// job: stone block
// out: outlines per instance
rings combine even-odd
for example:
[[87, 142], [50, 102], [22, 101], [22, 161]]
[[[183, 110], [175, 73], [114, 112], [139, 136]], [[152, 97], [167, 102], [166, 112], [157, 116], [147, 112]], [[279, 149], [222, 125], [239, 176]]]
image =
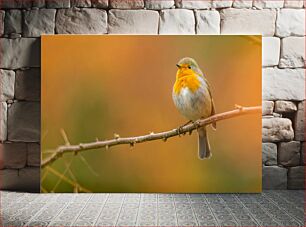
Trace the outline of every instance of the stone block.
[[24, 70], [17, 70], [16, 73], [15, 94], [15, 98], [18, 100], [37, 101], [41, 100], [40, 99], [41, 81], [40, 68], [30, 68], [32, 69]]
[[5, 9], [16, 9], [27, 8], [31, 8], [32, 4], [32, 1], [28, 0], [1, 0], [0, 7], [0, 8]]
[[26, 166], [27, 156], [27, 145], [24, 143], [3, 143], [5, 144], [0, 144], [0, 159], [1, 167], [5, 168], [18, 169], [24, 168]]
[[15, 76], [15, 72], [11, 70], [6, 70], [0, 69], [0, 101], [4, 101], [11, 100], [14, 98], [14, 90]]
[[253, 6], [257, 8], [257, 9], [270, 8], [282, 8], [284, 4], [284, 0], [271, 0], [273, 1], [269, 0], [254, 0], [253, 2]]
[[284, 166], [288, 167], [291, 166], [298, 166], [300, 163], [300, 142], [296, 141], [292, 141], [288, 142], [282, 142], [279, 144], [278, 151], [278, 164]]
[[0, 109], [0, 142], [2, 142], [6, 140], [7, 138], [7, 103], [5, 102], [1, 102]]
[[232, 6], [233, 2], [233, 0], [212, 0], [212, 8], [228, 8]]
[[18, 170], [12, 169], [8, 169], [0, 170], [0, 178], [1, 180], [0, 184], [0, 188], [3, 190], [9, 190], [27, 192], [40, 192], [40, 168], [36, 167], [29, 167]]
[[8, 10], [6, 13], [4, 23], [4, 32], [5, 34], [18, 33], [22, 33], [22, 12], [21, 10], [13, 9], [12, 10]]
[[174, 8], [175, 3], [174, 0], [145, 0], [145, 8], [147, 9], [158, 10], [165, 9]]
[[40, 104], [37, 102], [17, 102], [12, 104], [12, 106], [8, 110], [8, 140], [18, 142], [40, 142]]
[[272, 115], [273, 113], [274, 106], [274, 102], [272, 101], [263, 101], [262, 104], [262, 115]]
[[272, 9], [255, 10], [249, 9], [240, 9], [231, 8], [227, 9], [224, 9], [220, 11], [221, 19], [221, 34], [261, 34], [264, 36], [273, 36], [275, 31], [276, 10]]
[[195, 11], [196, 21], [196, 33], [199, 34], [220, 34], [220, 15], [218, 11], [204, 10], [197, 10]]
[[281, 57], [279, 67], [284, 68], [292, 68], [305, 67], [305, 37], [288, 37], [282, 39]]
[[22, 38], [12, 39], [0, 38], [0, 50], [2, 57], [0, 64], [0, 68], [6, 68], [15, 69], [29, 67], [40, 67], [40, 40], [36, 38]]
[[45, 0], [33, 0], [32, 3], [32, 7], [37, 8], [42, 8], [46, 7], [46, 3]]
[[27, 146], [28, 153], [27, 158], [27, 166], [34, 166], [39, 167], [40, 165], [41, 160], [40, 145], [37, 143], [28, 143]]
[[273, 143], [262, 143], [262, 163], [267, 166], [270, 166], [277, 165], [277, 145]]
[[262, 138], [263, 142], [272, 142], [289, 141], [293, 139], [294, 137], [294, 132], [292, 126], [291, 120], [290, 119], [282, 118], [278, 118], [274, 117], [276, 118], [263, 118], [262, 121]]
[[298, 189], [300, 190], [305, 189], [304, 181], [305, 173], [304, 166], [299, 166], [297, 167], [293, 167], [289, 168], [288, 173], [288, 189], [294, 189], [294, 190]]
[[287, 101], [279, 100], [275, 102], [275, 112], [280, 113], [291, 113], [297, 111], [297, 107], [295, 103], [290, 101]]
[[262, 92], [263, 100], [305, 100], [305, 71], [302, 69], [288, 69], [268, 68], [264, 68], [262, 72], [263, 72], [262, 83]]
[[304, 36], [305, 34], [305, 10], [303, 9], [282, 9], [278, 11], [276, 23], [276, 35], [280, 37], [297, 36]]
[[284, 7], [287, 8], [303, 8], [303, 0], [284, 0]]
[[80, 9], [76, 8], [72, 8], [68, 9], [62, 9], [58, 10], [56, 18], [56, 33], [61, 34], [102, 34], [107, 32], [107, 15], [106, 11], [100, 9], [84, 8]]
[[[158, 34], [159, 15], [157, 11], [147, 10], [109, 10], [109, 21], [108, 26], [109, 30], [108, 30], [110, 34]], [[122, 18], [129, 18], [127, 20]]]
[[46, 2], [47, 9], [48, 8], [52, 8], [56, 9], [65, 8], [69, 8], [70, 6], [70, 0], [45, 0]]
[[160, 22], [159, 33], [162, 34], [195, 34], [195, 21], [194, 14], [192, 10], [182, 9], [165, 9], [167, 10], [162, 10], [160, 14]]
[[175, 4], [177, 8], [194, 9], [208, 9], [212, 7], [212, 1], [210, 0], [179, 0], [175, 0]]
[[109, 0], [109, 4], [110, 8], [121, 9], [139, 9], [144, 8], [144, 0], [132, 0], [134, 1], [128, 0]]
[[54, 9], [32, 9], [34, 10], [25, 11], [24, 14], [23, 36], [26, 37], [39, 37], [43, 34], [54, 34], [55, 24], [55, 18], [56, 10]]
[[1, 37], [4, 33], [4, 25], [5, 15], [5, 11], [1, 10], [0, 11], [0, 35]]
[[79, 8], [86, 7], [91, 7], [91, 0], [70, 0], [71, 7], [81, 7]]
[[108, 8], [108, 0], [91, 0], [92, 6], [96, 8]]
[[263, 189], [287, 189], [287, 170], [288, 169], [277, 166], [264, 166], [263, 168], [263, 172], [262, 181]]
[[236, 8], [252, 8], [252, 0], [234, 0], [233, 3], [233, 7]]
[[301, 141], [305, 141], [305, 101], [303, 101], [298, 104], [298, 110], [295, 116], [294, 122], [295, 136], [295, 140]]
[[262, 40], [262, 56], [263, 66], [275, 66], [279, 64], [280, 52], [280, 39], [276, 37], [263, 37]]

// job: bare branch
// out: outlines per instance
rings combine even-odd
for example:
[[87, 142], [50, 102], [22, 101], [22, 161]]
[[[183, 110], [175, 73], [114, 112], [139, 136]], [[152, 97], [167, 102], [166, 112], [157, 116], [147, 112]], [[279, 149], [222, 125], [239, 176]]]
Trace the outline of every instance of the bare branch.
[[43, 168], [52, 163], [64, 154], [73, 152], [76, 154], [79, 152], [94, 149], [103, 148], [108, 149], [113, 146], [124, 144], [129, 144], [127, 145], [133, 146], [138, 143], [141, 143], [156, 140], [160, 140], [167, 141], [167, 139], [187, 133], [191, 134], [193, 130], [213, 123], [218, 121], [236, 117], [248, 114], [261, 113], [261, 106], [247, 107], [243, 107], [236, 104], [236, 109], [229, 111], [213, 115], [205, 119], [200, 119], [190, 124], [174, 129], [167, 131], [156, 133], [152, 133], [145, 135], [133, 137], [121, 137], [117, 134], [114, 134], [115, 139], [106, 140], [102, 141], [98, 141], [87, 143], [83, 143], [76, 145], [64, 145], [57, 148], [55, 153], [51, 155], [43, 161], [41, 167]]

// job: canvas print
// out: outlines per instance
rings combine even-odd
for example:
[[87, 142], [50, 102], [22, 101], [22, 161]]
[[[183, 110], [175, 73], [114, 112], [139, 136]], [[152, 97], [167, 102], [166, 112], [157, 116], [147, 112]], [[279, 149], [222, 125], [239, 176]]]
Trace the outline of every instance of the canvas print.
[[87, 35], [44, 35], [41, 44], [42, 82], [41, 171], [41, 192], [131, 192], [190, 193], [232, 193], [243, 192], [254, 193], [261, 192], [261, 36], [195, 36]]

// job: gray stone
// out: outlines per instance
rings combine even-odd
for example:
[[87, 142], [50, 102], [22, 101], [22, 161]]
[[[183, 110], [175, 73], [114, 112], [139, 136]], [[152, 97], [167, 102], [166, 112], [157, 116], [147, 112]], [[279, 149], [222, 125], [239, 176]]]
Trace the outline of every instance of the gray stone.
[[284, 0], [284, 7], [287, 8], [303, 8], [303, 0]]
[[287, 170], [288, 169], [277, 166], [265, 166], [264, 165], [262, 175], [263, 173], [262, 180], [263, 189], [287, 189]]
[[109, 33], [114, 34], [130, 34], [128, 33], [135, 34], [157, 34], [158, 32], [159, 15], [157, 11], [147, 10], [110, 10], [109, 13], [109, 24], [108, 22]]
[[46, 2], [47, 9], [48, 8], [69, 8], [70, 6], [70, 0], [45, 0]]
[[274, 106], [274, 102], [272, 101], [262, 101], [262, 115], [272, 115], [273, 113]]
[[30, 68], [32, 69], [24, 70], [20, 70], [16, 71], [15, 95], [16, 100], [38, 101], [40, 100], [40, 96], [41, 82], [40, 68]]
[[0, 7], [4, 9], [21, 8], [30, 8], [32, 5], [32, 1], [28, 0], [1, 0]]
[[28, 167], [19, 170], [9, 169], [0, 170], [0, 176], [1, 182], [0, 186], [2, 190], [10, 190], [28, 192], [39, 192], [40, 190], [40, 168], [36, 167]]
[[91, 0], [70, 0], [71, 6], [72, 7], [91, 7]]
[[277, 145], [273, 143], [262, 143], [262, 162], [263, 164], [268, 166], [277, 165]]
[[5, 102], [1, 102], [0, 109], [0, 140], [1, 142], [6, 140], [7, 138], [7, 103]]
[[36, 67], [40, 66], [40, 40], [35, 38], [22, 38], [12, 39], [0, 38], [0, 52], [2, 56], [0, 63], [0, 68], [8, 68], [15, 69], [27, 67]]
[[276, 35], [280, 37], [295, 36], [304, 36], [305, 34], [305, 10], [303, 9], [281, 9], [278, 13], [276, 23]]
[[199, 34], [220, 34], [220, 15], [218, 11], [204, 10], [197, 10], [195, 11], [196, 21], [196, 33]]
[[41, 160], [40, 145], [36, 143], [28, 143], [27, 146], [28, 150], [27, 161], [27, 166], [34, 166], [39, 167], [40, 165]]
[[305, 37], [288, 37], [282, 39], [281, 57], [279, 66], [282, 68], [286, 68], [286, 67], [290, 68], [305, 67]]
[[261, 34], [264, 36], [273, 36], [275, 29], [276, 11], [269, 9], [258, 10], [246, 9], [240, 9], [231, 8], [227, 9], [224, 9], [220, 11], [221, 19], [221, 34]]
[[262, 91], [262, 95], [264, 100], [305, 100], [305, 73], [303, 69], [288, 69], [268, 68], [264, 68], [263, 70]]
[[279, 144], [278, 153], [278, 164], [284, 166], [288, 167], [289, 166], [298, 166], [300, 163], [300, 142], [295, 141], [292, 141], [288, 142], [283, 142]]
[[251, 1], [249, 0], [234, 0], [233, 3], [233, 7], [236, 8], [252, 8], [252, 0]]
[[295, 140], [301, 141], [305, 141], [305, 101], [303, 101], [298, 104], [298, 110], [295, 117], [294, 122], [295, 136]]
[[4, 32], [5, 34], [18, 33], [22, 33], [22, 14], [21, 10], [11, 9], [13, 10], [8, 10], [6, 13], [4, 23]]
[[287, 101], [279, 100], [275, 102], [275, 112], [280, 113], [289, 113], [297, 111], [297, 107], [296, 104], [290, 101]]
[[212, 1], [210, 0], [196, 0], [198, 1], [192, 0], [175, 0], [175, 4], [177, 8], [195, 9], [208, 9], [212, 7]]
[[302, 144], [301, 147], [301, 163], [300, 161], [301, 165], [306, 165], [305, 152], [305, 142], [300, 143]]
[[195, 21], [194, 14], [192, 10], [182, 9], [165, 9], [167, 10], [162, 10], [160, 14], [160, 20], [159, 33], [162, 34], [195, 34]]
[[4, 101], [11, 100], [14, 98], [14, 90], [15, 76], [15, 72], [11, 70], [4, 70], [0, 69], [0, 101]]
[[0, 11], [0, 35], [2, 36], [4, 33], [4, 25], [5, 15], [5, 11], [1, 10]]
[[93, 7], [98, 8], [107, 8], [108, 6], [108, 0], [91, 0], [92, 4]]
[[232, 6], [233, 0], [212, 0], [212, 8], [227, 8]]
[[304, 189], [304, 179], [305, 175], [304, 166], [299, 166], [297, 167], [293, 167], [289, 168], [288, 175], [288, 189]]
[[148, 9], [158, 10], [165, 9], [173, 8], [175, 4], [174, 0], [145, 0], [145, 8]]
[[24, 143], [3, 143], [5, 144], [0, 144], [0, 156], [2, 159], [2, 167], [5, 168], [20, 169], [25, 167], [26, 166], [27, 156], [27, 145]]
[[58, 10], [56, 18], [56, 33], [61, 34], [102, 34], [107, 32], [107, 14], [104, 10], [98, 9], [94, 9], [84, 8], [80, 9], [76, 8], [72, 8], [70, 9], [62, 9]]
[[280, 52], [280, 38], [274, 37], [263, 37], [262, 40], [262, 56], [263, 66], [275, 66], [279, 64]]
[[139, 9], [144, 8], [144, 1], [142, 0], [132, 0], [134, 1], [128, 0], [109, 0], [109, 4], [110, 8], [121, 9]]
[[46, 5], [45, 0], [33, 0], [32, 5], [32, 7], [41, 8], [45, 7]]
[[284, 0], [271, 0], [273, 1], [269, 0], [254, 0], [253, 2], [253, 6], [259, 9], [268, 8], [282, 8], [284, 4]]
[[12, 141], [21, 142], [19, 141], [28, 142], [36, 142], [40, 141], [40, 104], [37, 102], [17, 102], [12, 104], [12, 106], [8, 110], [8, 140]]
[[262, 138], [263, 142], [271, 142], [288, 141], [292, 140], [294, 137], [294, 132], [292, 126], [291, 120], [290, 119], [282, 118], [263, 118], [262, 121]]
[[54, 34], [55, 24], [55, 18], [56, 10], [54, 9], [35, 9], [33, 10], [25, 11], [24, 14], [24, 24], [23, 28], [24, 28], [23, 32], [23, 36], [26, 37], [38, 37], [42, 35], [43, 34]]

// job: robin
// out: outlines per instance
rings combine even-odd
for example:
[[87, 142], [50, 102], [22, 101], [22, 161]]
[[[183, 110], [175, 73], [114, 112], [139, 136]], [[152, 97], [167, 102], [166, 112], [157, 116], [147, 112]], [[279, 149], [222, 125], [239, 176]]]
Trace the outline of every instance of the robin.
[[[195, 121], [201, 118], [206, 118], [210, 116], [215, 114], [215, 109], [213, 100], [209, 84], [201, 70], [195, 60], [189, 57], [185, 57], [180, 60], [177, 65], [178, 69], [176, 75], [176, 80], [173, 89], [172, 97], [175, 105], [179, 112], [190, 121], [185, 124], [185, 125]], [[211, 158], [211, 152], [206, 130], [206, 127], [201, 127], [197, 129], [198, 133], [198, 154], [200, 159]], [[216, 123], [212, 123], [212, 127], [216, 130]]]

